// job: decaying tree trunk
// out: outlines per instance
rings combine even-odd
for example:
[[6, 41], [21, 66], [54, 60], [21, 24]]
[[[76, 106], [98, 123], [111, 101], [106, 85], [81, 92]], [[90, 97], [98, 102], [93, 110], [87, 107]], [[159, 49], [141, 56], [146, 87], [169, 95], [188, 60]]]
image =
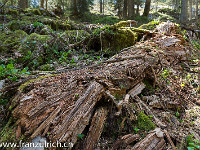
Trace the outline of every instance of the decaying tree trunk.
[[[99, 139], [100, 138], [108, 111], [107, 107], [115, 107], [119, 115], [123, 106], [126, 109], [132, 119], [134, 120], [133, 108], [129, 106], [129, 97], [137, 97], [145, 87], [143, 81], [145, 78], [154, 80], [152, 84], [156, 83], [156, 76], [155, 72], [159, 72], [159, 64], [162, 62], [161, 66], [166, 65], [170, 65], [174, 63], [174, 55], [179, 60], [186, 56], [179, 52], [164, 50], [160, 54], [157, 50], [152, 51], [155, 46], [148, 45], [148, 43], [143, 42], [139, 44], [131, 47], [99, 65], [87, 66], [81, 69], [75, 70], [68, 70], [61, 74], [54, 75], [36, 80], [29, 81], [21, 86], [17, 96], [14, 98], [12, 103], [16, 104], [12, 113], [14, 118], [16, 118], [18, 128], [16, 132], [19, 131], [17, 135], [20, 137], [20, 134], [29, 135], [33, 138], [39, 135], [46, 136], [51, 141], [55, 141], [76, 144], [79, 135], [89, 126], [86, 137], [83, 144], [86, 149], [92, 150]], [[163, 137], [159, 135], [163, 132], [157, 130], [149, 134], [146, 138], [135, 145], [132, 149], [150, 149], [151, 147], [161, 150], [165, 144]], [[122, 141], [129, 144], [132, 141], [137, 139], [132, 135], [123, 139]], [[151, 43], [153, 40], [158, 47], [160, 43], [156, 43], [163, 35], [159, 33], [157, 38], [151, 38]], [[150, 109], [142, 103], [142, 101], [138, 100], [145, 109], [149, 115], [152, 115]], [[118, 101], [117, 96], [119, 94], [123, 101]], [[165, 57], [169, 57], [166, 62]], [[153, 116], [155, 121], [157, 117]], [[169, 38], [166, 35], [165, 38]], [[114, 105], [110, 105], [111, 102]]]

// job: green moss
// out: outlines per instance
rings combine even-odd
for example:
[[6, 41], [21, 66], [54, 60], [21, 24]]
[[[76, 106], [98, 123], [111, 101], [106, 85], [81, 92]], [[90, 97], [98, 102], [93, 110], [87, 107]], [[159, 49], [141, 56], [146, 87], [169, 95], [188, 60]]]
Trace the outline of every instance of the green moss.
[[32, 12], [33, 14], [38, 15], [42, 15], [39, 9], [33, 9]]
[[39, 42], [44, 43], [51, 39], [52, 38], [48, 35], [40, 35], [36, 33], [32, 33], [27, 39], [26, 41], [41, 41]]
[[65, 31], [62, 35], [61, 37], [64, 38], [62, 39], [68, 43], [72, 44], [80, 41], [84, 39], [84, 38], [89, 36], [90, 34], [84, 30], [67, 30], [69, 31]]
[[147, 24], [144, 24], [139, 27], [139, 29], [145, 29], [150, 30], [154, 30], [159, 23], [158, 21], [152, 21]]
[[137, 127], [142, 130], [147, 131], [154, 130], [156, 127], [156, 125], [152, 122], [150, 118], [142, 112], [139, 112], [137, 119]]
[[55, 74], [51, 74], [49, 75], [41, 76], [35, 79], [32, 79], [28, 81], [21, 85], [18, 89], [18, 91], [22, 92], [25, 88], [26, 87], [31, 83], [36, 82], [34, 81], [38, 81], [45, 78], [51, 77], [57, 75]]
[[46, 71], [51, 71], [55, 69], [53, 65], [51, 64], [45, 64], [39, 67], [41, 69], [39, 70]]
[[7, 14], [12, 15], [17, 15], [15, 16], [19, 15], [19, 12], [16, 10], [9, 8], [11, 9], [9, 9]]
[[13, 123], [13, 119], [11, 116], [9, 120], [0, 133], [0, 143], [12, 142], [16, 142], [16, 131], [15, 133], [16, 129], [16, 125], [12, 125]]
[[121, 30], [117, 30], [117, 32], [113, 35], [109, 33], [105, 33], [107, 34], [102, 38], [102, 42], [103, 48], [104, 53], [110, 56], [114, 55], [115, 54], [124, 48], [127, 47], [134, 45], [135, 41], [135, 33], [129, 29], [119, 29]]
[[9, 22], [7, 26], [10, 30], [18, 30], [24, 28], [26, 26], [31, 24], [31, 22], [26, 20], [25, 21], [13, 20]]
[[[17, 30], [14, 32], [3, 32], [0, 37], [0, 53], [8, 53], [13, 52], [13, 50], [18, 48], [26, 39], [28, 36], [29, 35], [25, 32], [21, 30]], [[2, 42], [2, 46], [1, 44]]]

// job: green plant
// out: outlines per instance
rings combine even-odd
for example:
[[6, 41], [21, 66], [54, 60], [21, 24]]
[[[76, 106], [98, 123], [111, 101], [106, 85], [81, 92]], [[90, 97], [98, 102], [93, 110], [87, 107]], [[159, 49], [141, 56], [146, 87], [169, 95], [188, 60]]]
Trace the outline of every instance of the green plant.
[[193, 133], [192, 135], [188, 135], [186, 138], [187, 144], [187, 149], [190, 150], [198, 150], [199, 149], [200, 150], [200, 141], [196, 140], [194, 140], [194, 138]]
[[35, 28], [40, 27], [44, 26], [43, 25], [42, 23], [38, 22], [34, 22], [33, 25]]
[[82, 140], [85, 135], [83, 134], [78, 134], [77, 136], [78, 140]]
[[141, 130], [136, 127], [134, 129], [135, 134], [136, 133], [138, 133], [138, 131]]
[[8, 78], [13, 81], [17, 81], [19, 77], [18, 76], [18, 75], [22, 74], [20, 75], [31, 74], [27, 71], [28, 69], [27, 67], [22, 70], [18, 69], [16, 69], [12, 63], [10, 63], [6, 65], [2, 64], [0, 66], [0, 79], [3, 79]]
[[0, 105], [4, 105], [8, 103], [8, 100], [6, 99], [0, 99]]

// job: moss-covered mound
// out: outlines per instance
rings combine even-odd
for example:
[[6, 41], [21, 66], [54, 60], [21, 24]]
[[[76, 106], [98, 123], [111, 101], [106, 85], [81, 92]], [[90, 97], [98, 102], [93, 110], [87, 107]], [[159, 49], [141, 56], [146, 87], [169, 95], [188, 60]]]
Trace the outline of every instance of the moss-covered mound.
[[66, 43], [72, 44], [78, 42], [79, 42], [85, 38], [90, 35], [87, 31], [83, 30], [68, 30], [64, 32], [61, 36]]
[[31, 22], [26, 20], [21, 20], [23, 21], [17, 20], [13, 20], [9, 22], [7, 26], [9, 29], [14, 31], [15, 30], [20, 30], [26, 28], [26, 26], [31, 24]]
[[146, 24], [141, 25], [139, 28], [140, 29], [154, 30], [159, 23], [158, 21], [152, 21]]
[[149, 14], [151, 15], [151, 19], [154, 20], [158, 20], [164, 22], [168, 21], [168, 20], [172, 22], [175, 22], [176, 20], [173, 16], [166, 14], [158, 12], [153, 12], [155, 13]]
[[120, 29], [114, 30], [107, 28], [105, 28], [102, 32], [101, 29], [96, 31], [93, 33], [93, 37], [89, 39], [89, 41], [87, 45], [88, 48], [97, 51], [101, 52], [102, 49], [104, 54], [107, 56], [111, 56], [115, 54], [121, 50], [126, 47], [132, 46], [135, 42], [135, 33], [129, 29]]
[[151, 120], [150, 117], [149, 117], [142, 112], [141, 111], [138, 115], [137, 122], [137, 127], [142, 130], [147, 131], [153, 130], [157, 127], [156, 126]]
[[2, 32], [1, 36], [0, 37], [0, 53], [5, 53], [3, 54], [8, 53], [6, 54], [13, 52], [15, 48], [16, 49], [19, 48], [21, 44], [25, 41], [28, 36], [29, 35], [25, 32], [21, 30], [17, 30], [13, 32]]

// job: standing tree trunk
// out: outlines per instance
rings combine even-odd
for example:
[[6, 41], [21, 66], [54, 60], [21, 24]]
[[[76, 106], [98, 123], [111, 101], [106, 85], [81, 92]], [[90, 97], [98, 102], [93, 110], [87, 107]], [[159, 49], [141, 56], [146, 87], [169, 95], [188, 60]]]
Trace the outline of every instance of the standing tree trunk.
[[123, 13], [123, 18], [126, 19], [127, 17], [127, 11], [128, 5], [127, 4], [128, 0], [124, 0]]
[[183, 23], [187, 21], [188, 19], [187, 20], [188, 15], [186, 14], [188, 14], [187, 7], [188, 9], [187, 4], [187, 0], [181, 0], [181, 10], [180, 21]]
[[192, 20], [193, 11], [192, 10], [192, 0], [189, 0], [189, 20]]
[[146, 0], [144, 11], [143, 16], [148, 16], [149, 14], [151, 2], [151, 0]]
[[47, 4], [48, 0], [46, 0], [46, 9], [47, 11], [48, 2]]
[[196, 0], [196, 20], [198, 20], [198, 0]]
[[140, 1], [141, 0], [137, 0], [137, 5], [136, 16], [137, 16], [141, 15], [139, 13]]
[[122, 14], [123, 16], [122, 11], [123, 13], [122, 8], [122, 0], [118, 0], [117, 2], [118, 16], [121, 20], [122, 18]]
[[40, 3], [40, 7], [43, 8], [44, 8], [44, 0], [41, 0]]
[[76, 1], [77, 0], [73, 0], [73, 11], [72, 12], [73, 16], [77, 16], [78, 14], [77, 6]]
[[28, 0], [19, 0], [18, 2], [18, 6], [23, 9], [28, 8]]
[[100, 13], [104, 12], [102, 10], [102, 0], [100, 0], [99, 4], [100, 2]]
[[132, 19], [135, 15], [135, 11], [134, 4], [135, 3], [134, 0], [128, 0], [128, 18]]
[[103, 13], [104, 15], [105, 7], [105, 1], [103, 0]]

